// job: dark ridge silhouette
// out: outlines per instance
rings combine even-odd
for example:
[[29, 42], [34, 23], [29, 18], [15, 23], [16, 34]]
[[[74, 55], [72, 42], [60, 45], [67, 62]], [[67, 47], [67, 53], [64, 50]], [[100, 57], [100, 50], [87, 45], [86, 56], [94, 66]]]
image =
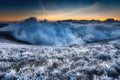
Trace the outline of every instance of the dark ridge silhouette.
[[108, 23], [113, 23], [118, 22], [120, 21], [113, 19], [115, 18], [110, 18], [108, 19], [107, 19], [103, 22]]
[[0, 23], [0, 28], [4, 27], [9, 25], [11, 23]]
[[103, 23], [101, 22], [108, 23], [119, 23], [120, 21], [118, 20], [113, 19], [115, 18], [109, 18], [103, 21], [97, 20], [92, 19], [94, 20], [75, 20], [69, 19], [69, 20], [57, 21], [60, 22], [67, 22], [78, 23], [83, 24], [94, 23], [92, 24], [97, 23]]
[[12, 36], [10, 34], [12, 33], [8, 32], [0, 32], [0, 38], [3, 39], [9, 40], [12, 41], [19, 43], [27, 44], [31, 44], [30, 43], [16, 39]]

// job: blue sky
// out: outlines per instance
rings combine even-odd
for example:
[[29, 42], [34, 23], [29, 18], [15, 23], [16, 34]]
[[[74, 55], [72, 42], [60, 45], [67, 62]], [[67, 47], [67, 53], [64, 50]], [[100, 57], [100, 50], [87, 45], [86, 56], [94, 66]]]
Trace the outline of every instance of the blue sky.
[[120, 0], [0, 0], [0, 15], [1, 19], [0, 20], [19, 20], [32, 16], [38, 17], [36, 18], [41, 19], [56, 20], [73, 19], [100, 19], [111, 18], [120, 19], [120, 15], [119, 17], [120, 11]]

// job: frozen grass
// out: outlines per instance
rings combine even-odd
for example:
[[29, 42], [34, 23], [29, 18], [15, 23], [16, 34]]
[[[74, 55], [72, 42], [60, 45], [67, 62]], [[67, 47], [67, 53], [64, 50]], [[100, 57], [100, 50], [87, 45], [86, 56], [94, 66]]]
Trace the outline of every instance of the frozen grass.
[[116, 40], [114, 41], [102, 43], [94, 43], [81, 46], [74, 46], [76, 45], [69, 47], [59, 47], [51, 46], [53, 47], [47, 46], [38, 46], [26, 45], [22, 45], [6, 43], [0, 43], [0, 80], [120, 80], [120, 46], [119, 44], [120, 40]]

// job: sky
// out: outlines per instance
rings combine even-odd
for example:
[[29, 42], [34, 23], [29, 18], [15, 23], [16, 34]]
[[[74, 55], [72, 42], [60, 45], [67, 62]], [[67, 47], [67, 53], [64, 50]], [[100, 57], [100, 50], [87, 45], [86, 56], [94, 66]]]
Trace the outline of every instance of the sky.
[[89, 20], [93, 19], [98, 20], [104, 20], [108, 18], [113, 18], [117, 20], [120, 20], [120, 0], [0, 0], [0, 21], [17, 21], [30, 17], [35, 17], [40, 20], [42, 20], [46, 19], [52, 21], [61, 20], [65, 20], [70, 19], [79, 20], [84, 19]]

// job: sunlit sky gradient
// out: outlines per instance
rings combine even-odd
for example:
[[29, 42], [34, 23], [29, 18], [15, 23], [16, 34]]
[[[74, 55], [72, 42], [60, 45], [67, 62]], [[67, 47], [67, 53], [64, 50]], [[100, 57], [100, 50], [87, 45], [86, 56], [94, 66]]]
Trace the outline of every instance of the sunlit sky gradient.
[[59, 20], [74, 19], [78, 20], [85, 19], [89, 20], [94, 19], [104, 20], [108, 18], [113, 18], [119, 20], [120, 20], [120, 0], [0, 0], [0, 21], [18, 21], [32, 16], [36, 17], [40, 20], [47, 19], [51, 21]]

